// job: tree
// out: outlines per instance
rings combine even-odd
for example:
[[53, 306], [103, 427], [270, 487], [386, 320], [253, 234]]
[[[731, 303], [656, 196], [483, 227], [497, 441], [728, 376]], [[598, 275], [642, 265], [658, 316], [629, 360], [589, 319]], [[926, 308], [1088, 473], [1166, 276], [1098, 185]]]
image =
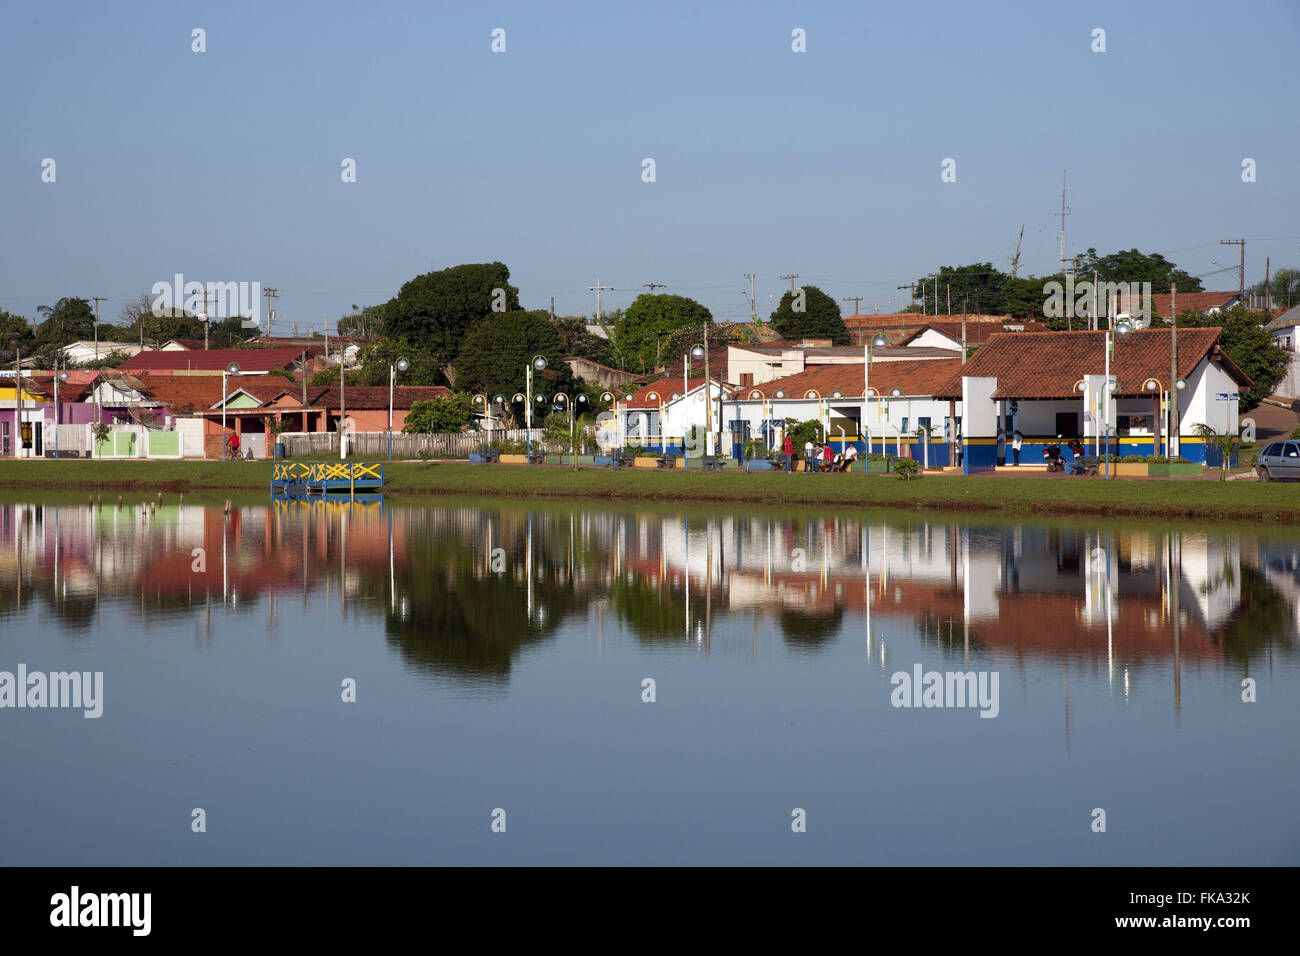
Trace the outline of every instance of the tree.
[[564, 341], [564, 348], [567, 355], [581, 358], [611, 366], [617, 361], [612, 343], [607, 338], [593, 334], [587, 330], [587, 320], [585, 316], [557, 316], [555, 320], [556, 327]]
[[955, 308], [960, 308], [964, 300], [970, 312], [989, 314], [1003, 314], [1005, 310], [1003, 287], [1009, 276], [994, 268], [989, 261], [956, 267], [940, 266], [937, 280], [931, 276], [919, 277], [916, 281], [916, 291], [929, 313], [936, 312], [935, 296], [937, 291], [938, 312], [947, 313], [949, 300]]
[[50, 345], [60, 349], [75, 341], [92, 338], [95, 330], [94, 313], [87, 299], [63, 297], [59, 299], [54, 306], [40, 306], [37, 311], [46, 318], [36, 329], [35, 338], [38, 345]]
[[1286, 372], [1289, 359], [1286, 351], [1277, 346], [1266, 328], [1268, 314], [1252, 312], [1240, 306], [1204, 315], [1189, 309], [1178, 317], [1178, 327], [1219, 327], [1223, 330], [1218, 344], [1227, 355], [1253, 382], [1251, 390], [1240, 394], [1240, 412], [1251, 411], [1271, 394]]
[[[833, 299], [814, 286], [803, 286], [801, 296], [786, 291], [777, 309], [770, 315], [770, 326], [784, 339], [829, 339], [833, 345], [850, 345], [851, 341], [838, 306]], [[802, 310], [797, 310], [794, 306], [802, 304]]]
[[[197, 316], [181, 308], [161, 309], [155, 312], [152, 307], [153, 300], [148, 294], [142, 294], [124, 307], [120, 315], [120, 321], [124, 324], [119, 328], [101, 324], [100, 338], [105, 339], [109, 335], [118, 334], [128, 341], [142, 341], [146, 344], [161, 344], [172, 339], [204, 339], [204, 323]], [[210, 326], [209, 332], [221, 326], [229, 326], [233, 320], [228, 319]], [[232, 322], [235, 328], [239, 328], [241, 320], [237, 318]]]
[[12, 357], [17, 349], [30, 351], [34, 338], [32, 327], [26, 318], [5, 311], [0, 309], [0, 354], [7, 359]]
[[451, 397], [443, 397], [413, 402], [407, 415], [402, 429], [404, 433], [446, 433], [463, 431], [472, 420], [471, 397], [466, 394], [459, 394]]
[[[400, 358], [404, 358], [411, 364], [406, 371], [398, 373], [397, 385], [438, 385], [445, 377], [435, 364], [433, 356], [426, 350], [411, 347], [388, 338], [378, 338], [360, 347], [357, 353], [357, 364], [348, 368], [347, 379], [349, 385], [387, 386], [389, 382], [390, 368], [394, 367]], [[338, 385], [340, 368], [335, 363], [318, 372], [309, 383], [315, 385]]]
[[359, 338], [368, 338], [381, 332], [384, 326], [385, 305], [374, 305], [360, 308], [353, 303], [351, 314], [339, 318], [337, 322], [337, 333], [341, 336], [351, 336]]
[[[418, 276], [404, 284], [398, 294], [384, 306], [384, 334], [401, 343], [417, 344], [432, 355], [435, 366], [440, 369], [453, 363], [470, 328], [485, 317], [519, 310], [518, 289], [509, 284], [509, 270], [501, 261], [483, 264], [466, 264]], [[500, 312], [493, 312], [494, 305], [502, 308]]]
[[[1058, 282], [1065, 288], [1065, 278], [1062, 273], [1043, 277], [1015, 278], [1007, 278], [1001, 287], [1002, 303], [1001, 313], [1018, 318], [1043, 320], [1045, 316], [1045, 304], [1047, 297], [1043, 287], [1049, 282]], [[1061, 327], [1066, 328], [1066, 322], [1062, 319]]]
[[1200, 280], [1177, 268], [1175, 264], [1159, 254], [1144, 255], [1135, 248], [1099, 257], [1095, 248], [1089, 248], [1080, 260], [1077, 272], [1079, 279], [1091, 278], [1091, 273], [1096, 271], [1099, 282], [1150, 282], [1152, 293], [1169, 293], [1172, 282], [1176, 282], [1180, 292], [1204, 291]]
[[714, 322], [711, 313], [705, 306], [688, 297], [666, 294], [641, 294], [619, 317], [614, 329], [616, 345], [626, 366], [642, 371], [654, 369], [661, 353], [660, 344], [670, 333], [688, 326], [701, 326]]
[[535, 355], [544, 355], [548, 366], [544, 373], [534, 373], [534, 392], [550, 396], [559, 389], [573, 394], [574, 379], [568, 365], [564, 361], [565, 354], [563, 338], [545, 311], [515, 311], [498, 314], [491, 314], [480, 321], [464, 338], [464, 343], [454, 363], [460, 389], [473, 393], [504, 394], [508, 400], [514, 393], [525, 391], [526, 368]]
[[[1279, 268], [1271, 275], [1268, 285], [1271, 290], [1271, 304], [1275, 307], [1281, 307], [1287, 310], [1300, 303], [1300, 270], [1285, 268]], [[1262, 296], [1266, 291], [1265, 284], [1262, 280], [1253, 286], [1249, 287], [1247, 291]]]

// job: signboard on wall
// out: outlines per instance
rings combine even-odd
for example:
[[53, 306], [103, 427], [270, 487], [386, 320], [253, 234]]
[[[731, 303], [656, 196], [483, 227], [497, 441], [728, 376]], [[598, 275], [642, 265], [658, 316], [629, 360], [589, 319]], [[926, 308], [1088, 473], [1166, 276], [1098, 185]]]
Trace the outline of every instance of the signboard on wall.
[[1235, 392], [1230, 392], [1226, 393], [1216, 393], [1216, 400], [1223, 401], [1235, 401], [1239, 400], [1239, 393]]
[[28, 449], [32, 447], [32, 424], [28, 422], [21, 423], [21, 448]]

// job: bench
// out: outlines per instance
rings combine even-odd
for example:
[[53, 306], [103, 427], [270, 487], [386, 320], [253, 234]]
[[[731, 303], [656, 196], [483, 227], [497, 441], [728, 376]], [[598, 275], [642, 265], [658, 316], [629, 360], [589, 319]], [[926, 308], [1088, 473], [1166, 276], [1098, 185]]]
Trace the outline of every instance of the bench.
[[1079, 475], [1098, 475], [1101, 464], [1101, 457], [1094, 455], [1084, 455], [1075, 457], [1067, 466], [1070, 474]]
[[480, 459], [484, 463], [499, 463], [500, 459], [500, 450], [496, 448], [482, 448], [479, 452]]
[[528, 454], [528, 461], [530, 465], [545, 463], [545, 451], [534, 451]]
[[721, 471], [724, 466], [723, 459], [719, 456], [706, 456], [702, 457], [701, 462], [703, 470], [708, 471]]
[[662, 455], [657, 456], [658, 468], [675, 468], [676, 456], [674, 455]]

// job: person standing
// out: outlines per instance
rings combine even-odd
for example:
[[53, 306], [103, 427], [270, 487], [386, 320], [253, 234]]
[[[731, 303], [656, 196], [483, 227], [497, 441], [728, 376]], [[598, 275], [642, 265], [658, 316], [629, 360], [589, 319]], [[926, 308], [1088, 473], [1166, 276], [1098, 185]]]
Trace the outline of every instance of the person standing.
[[783, 451], [785, 458], [785, 471], [791, 474], [793, 466], [794, 445], [790, 436], [786, 434], [783, 444]]
[[814, 468], [815, 456], [815, 447], [810, 437], [806, 442], [804, 448], [804, 469], [805, 473], [811, 473]]
[[1023, 443], [1023, 437], [1020, 431], [1016, 429], [1013, 434], [1012, 446], [1013, 456], [1013, 464], [1018, 467], [1020, 463], [1020, 456]]
[[997, 433], [996, 460], [998, 466], [1004, 466], [1006, 462], [1006, 441], [1004, 432], [1000, 426]]
[[833, 466], [834, 454], [833, 449], [829, 441], [825, 445], [822, 457], [823, 470], [829, 472], [833, 470]]

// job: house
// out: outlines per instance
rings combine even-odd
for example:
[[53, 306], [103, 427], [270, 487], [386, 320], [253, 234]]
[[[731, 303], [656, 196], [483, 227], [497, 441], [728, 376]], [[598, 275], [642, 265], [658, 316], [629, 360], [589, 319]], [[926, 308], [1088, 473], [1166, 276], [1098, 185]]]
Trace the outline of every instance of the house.
[[1116, 339], [1110, 366], [1112, 392], [1102, 400], [1108, 332], [1104, 331], [995, 333], [936, 394], [955, 410], [960, 402], [962, 466], [967, 473], [992, 469], [997, 461], [997, 433], [1020, 431], [1026, 440], [1021, 460], [1040, 463], [1044, 446], [1079, 437], [1095, 451], [1104, 451], [1107, 430], [1114, 455], [1172, 453], [1190, 461], [1207, 462], [1206, 442], [1195, 435], [1195, 426], [1204, 423], [1220, 432], [1237, 432], [1239, 391], [1252, 383], [1218, 346], [1221, 328], [1209, 327], [1177, 330], [1178, 378], [1185, 386], [1177, 390], [1179, 431], [1171, 443], [1162, 437], [1169, 404], [1171, 331], [1138, 329]]
[[[697, 425], [703, 428], [706, 418], [705, 379], [702, 375], [694, 378], [664, 377], [642, 386], [616, 404], [614, 410], [619, 420], [623, 443], [663, 449], [675, 441], [679, 443], [685, 430]], [[710, 381], [707, 393], [713, 401], [714, 414], [733, 390], [715, 377]], [[714, 418], [715, 431], [719, 430], [719, 419]], [[680, 451], [680, 444], [673, 446]]]
[[129, 358], [144, 350], [139, 344], [105, 341], [96, 342], [92, 340], [72, 342], [61, 350], [63, 359], [68, 365], [76, 365], [103, 360], [112, 357]]
[[1300, 353], [1300, 306], [1296, 306], [1278, 316], [1270, 321], [1266, 327], [1276, 345], [1291, 353]]
[[[1179, 313], [1190, 310], [1203, 314], [1212, 314], [1223, 309], [1230, 309], [1242, 301], [1241, 297], [1237, 291], [1229, 292], [1180, 292], [1177, 296], [1177, 306]], [[1151, 305], [1154, 312], [1165, 319], [1170, 317], [1172, 306], [1172, 293], [1152, 293], [1151, 298]]]
[[[943, 437], [951, 412], [947, 403], [933, 397], [961, 368], [961, 361], [946, 350], [942, 358], [864, 362], [859, 352], [856, 362], [811, 366], [800, 372], [737, 390], [733, 401], [724, 404], [723, 425], [737, 449], [752, 438], [762, 438], [769, 449], [779, 449], [786, 419], [821, 421], [830, 443], [838, 449], [854, 443], [860, 451], [906, 453], [935, 466], [948, 463]], [[919, 438], [918, 429], [926, 429], [929, 441]]]
[[972, 314], [933, 314], [914, 312], [856, 315], [845, 317], [843, 320], [855, 344], [859, 346], [870, 343], [876, 334], [884, 334], [890, 345], [897, 345], [920, 327], [937, 322], [960, 325], [964, 319], [968, 327], [978, 324], [990, 323], [998, 326], [1019, 321], [1008, 315]]
[[[232, 365], [237, 365], [241, 374], [264, 374], [274, 371], [296, 371], [304, 366], [304, 351], [300, 348], [287, 348], [198, 350], [184, 349], [160, 349], [138, 353], [118, 367], [118, 371], [130, 374], [217, 376]], [[309, 374], [317, 370], [315, 361], [307, 355], [305, 363]]]
[[570, 356], [564, 359], [574, 376], [581, 380], [594, 383], [605, 388], [615, 388], [629, 384], [640, 378], [636, 374], [613, 368], [586, 358]]
[[936, 321], [926, 323], [904, 337], [898, 345], [910, 348], [934, 348], [960, 352], [964, 340], [967, 350], [975, 348], [987, 341], [990, 335], [1003, 331], [1049, 331], [1045, 324], [1035, 321], [997, 323], [987, 322], [966, 323], [964, 328], [962, 322]]
[[[742, 389], [764, 384], [778, 378], [796, 374], [813, 367], [836, 365], [861, 365], [865, 358], [862, 346], [830, 346], [828, 341], [805, 341], [798, 342], [779, 342], [763, 344], [737, 344], [728, 346], [726, 357], [726, 379]], [[951, 359], [951, 350], [941, 348], [884, 346], [875, 348], [872, 353], [873, 362], [927, 359]]]

